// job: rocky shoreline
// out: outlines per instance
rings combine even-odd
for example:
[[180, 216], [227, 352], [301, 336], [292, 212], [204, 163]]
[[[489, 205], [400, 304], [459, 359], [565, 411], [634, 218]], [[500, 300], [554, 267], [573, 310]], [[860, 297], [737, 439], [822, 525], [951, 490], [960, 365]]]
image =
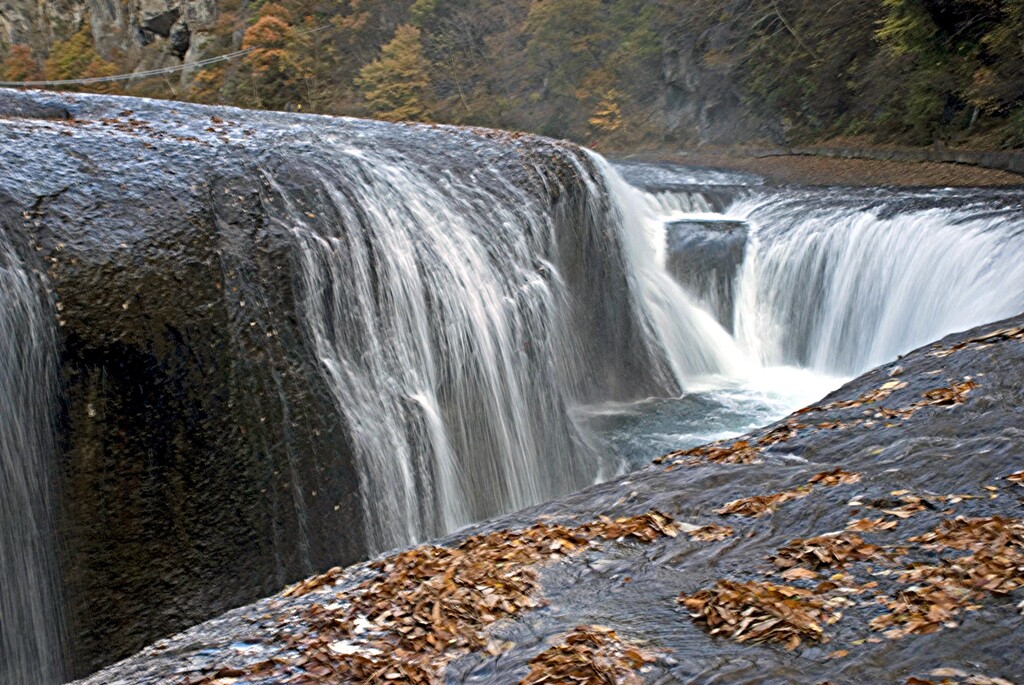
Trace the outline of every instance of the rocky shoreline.
[[319, 576], [158, 643], [84, 680], [79, 685], [376, 682], [543, 682], [543, 672], [584, 682], [787, 683], [1008, 683], [1024, 668], [1024, 618], [1024, 450], [1020, 408], [1024, 403], [1024, 315], [947, 337], [856, 378], [815, 405], [741, 438], [664, 456], [647, 468], [550, 503], [483, 523], [441, 541]]

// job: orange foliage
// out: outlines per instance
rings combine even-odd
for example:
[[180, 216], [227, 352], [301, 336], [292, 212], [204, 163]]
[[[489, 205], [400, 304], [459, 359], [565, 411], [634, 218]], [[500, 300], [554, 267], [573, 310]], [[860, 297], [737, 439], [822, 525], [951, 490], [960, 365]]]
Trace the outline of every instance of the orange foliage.
[[0, 80], [14, 82], [40, 80], [43, 75], [39, 62], [32, 56], [31, 49], [25, 45], [14, 45], [11, 49], [10, 53], [0, 64]]

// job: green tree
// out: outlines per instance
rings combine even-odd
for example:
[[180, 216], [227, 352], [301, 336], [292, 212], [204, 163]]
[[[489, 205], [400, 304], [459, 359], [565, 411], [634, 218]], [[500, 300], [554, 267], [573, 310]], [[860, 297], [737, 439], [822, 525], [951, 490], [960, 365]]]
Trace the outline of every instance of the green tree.
[[396, 31], [393, 39], [383, 47], [379, 58], [361, 69], [356, 80], [372, 112], [379, 118], [395, 121], [403, 120], [430, 121], [430, 92], [429, 63], [423, 53], [420, 30], [410, 25], [401, 25]]

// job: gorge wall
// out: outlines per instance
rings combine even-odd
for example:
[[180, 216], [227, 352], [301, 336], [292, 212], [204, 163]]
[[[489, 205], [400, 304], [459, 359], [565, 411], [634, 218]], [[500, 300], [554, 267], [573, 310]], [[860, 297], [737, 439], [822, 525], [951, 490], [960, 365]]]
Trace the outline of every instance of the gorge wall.
[[86, 25], [90, 28], [92, 41], [98, 53], [108, 61], [115, 58], [133, 66], [132, 71], [165, 67], [201, 59], [216, 23], [218, 12], [216, 0], [132, 0], [126, 3], [119, 0], [11, 0], [0, 7], [0, 52], [5, 52], [15, 45], [29, 45], [36, 55], [46, 56], [56, 42], [66, 40]]

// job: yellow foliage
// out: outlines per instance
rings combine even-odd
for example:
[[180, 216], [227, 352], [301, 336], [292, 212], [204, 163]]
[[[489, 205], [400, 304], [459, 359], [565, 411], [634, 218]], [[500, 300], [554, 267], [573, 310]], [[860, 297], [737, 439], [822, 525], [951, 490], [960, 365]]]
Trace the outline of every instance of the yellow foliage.
[[[47, 80], [66, 80], [114, 75], [118, 72], [116, 66], [99, 55], [93, 45], [90, 27], [86, 22], [77, 32], [68, 39], [55, 44], [46, 60], [44, 73]], [[116, 92], [119, 88], [114, 84], [91, 84], [88, 89], [93, 92]]]
[[420, 29], [409, 25], [403, 25], [398, 28], [393, 39], [383, 47], [379, 58], [361, 69], [356, 81], [372, 111], [380, 118], [393, 121], [406, 120], [429, 121], [429, 63], [424, 55], [420, 39]]
[[621, 109], [618, 103], [620, 96], [614, 89], [607, 91], [604, 97], [595, 109], [588, 122], [595, 130], [601, 133], [613, 133], [619, 130], [623, 124]]
[[259, 10], [258, 15], [260, 19], [268, 17], [272, 17], [279, 20], [286, 25], [293, 23], [293, 17], [291, 11], [279, 3], [271, 2], [262, 6]]

